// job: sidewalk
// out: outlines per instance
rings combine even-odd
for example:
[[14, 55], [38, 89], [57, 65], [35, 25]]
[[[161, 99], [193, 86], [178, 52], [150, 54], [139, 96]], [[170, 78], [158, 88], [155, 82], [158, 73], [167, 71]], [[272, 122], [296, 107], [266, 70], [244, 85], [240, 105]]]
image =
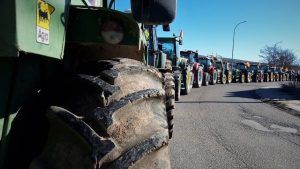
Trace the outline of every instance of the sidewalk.
[[294, 115], [299, 116], [300, 116], [300, 100], [298, 100], [292, 95], [286, 92], [281, 91], [281, 86], [277, 85], [276, 86], [272, 86], [264, 87], [261, 88], [256, 90], [256, 94], [265, 102], [268, 102], [280, 108], [285, 110]]

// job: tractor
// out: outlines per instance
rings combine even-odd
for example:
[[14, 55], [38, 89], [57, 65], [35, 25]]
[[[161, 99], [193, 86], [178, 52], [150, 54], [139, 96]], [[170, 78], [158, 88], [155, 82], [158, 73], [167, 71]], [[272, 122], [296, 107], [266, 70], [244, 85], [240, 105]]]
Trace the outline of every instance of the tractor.
[[278, 73], [278, 78], [279, 76], [278, 81], [285, 81], [286, 79], [286, 75], [284, 71], [283, 67], [277, 67], [276, 70]]
[[274, 81], [279, 81], [279, 73], [275, 65], [274, 67], [270, 67], [270, 71], [273, 73], [273, 77]]
[[288, 77], [288, 81], [293, 81], [293, 80], [295, 76], [295, 71], [292, 69], [289, 70], [285, 73], [287, 73], [289, 78]]
[[232, 79], [232, 72], [229, 67], [229, 63], [227, 63], [220, 59], [218, 59], [215, 61], [215, 65], [218, 75], [218, 80], [216, 80], [222, 84], [229, 83], [231, 83]]
[[200, 64], [204, 66], [203, 77], [203, 82], [202, 82], [204, 86], [207, 86], [208, 84], [215, 85], [217, 82], [217, 77], [218, 79], [217, 72], [217, 71], [214, 65], [214, 63], [213, 58], [205, 56], [203, 57], [199, 57], [198, 61], [199, 61]]
[[264, 65], [262, 68], [262, 69], [264, 72], [264, 82], [273, 82], [274, 81], [274, 77], [273, 73], [270, 69], [270, 66], [268, 65]]
[[185, 51], [181, 51], [180, 54], [183, 57], [187, 59], [189, 64], [192, 68], [192, 71], [194, 75], [193, 87], [198, 88], [202, 86], [203, 76], [203, 66], [199, 64], [199, 63], [195, 61], [198, 60], [199, 56], [197, 51], [194, 51], [189, 50]]
[[289, 73], [288, 72], [289, 70], [290, 69], [286, 68], [282, 70], [283, 72], [283, 81], [288, 81], [289, 79]]
[[250, 63], [246, 62], [248, 63], [241, 62], [236, 64], [236, 68], [233, 72], [233, 81], [235, 82], [239, 81], [240, 83], [244, 83], [244, 82], [248, 83], [252, 81], [252, 74], [253, 74], [252, 70], [248, 69], [250, 68]]
[[253, 74], [252, 73], [252, 78], [253, 82], [263, 82], [264, 80], [264, 74], [263, 70], [261, 70], [259, 65], [257, 64], [251, 64], [250, 66], [250, 70], [252, 70]]
[[[173, 75], [174, 73], [175, 87], [175, 100], [178, 101], [180, 100], [180, 95], [183, 94], [188, 94], [193, 84], [193, 76], [192, 69], [189, 65], [187, 61], [188, 61], [188, 59], [181, 57], [180, 54], [179, 45], [182, 45], [182, 36], [175, 36], [175, 35], [172, 37], [159, 37], [158, 40], [159, 45], [162, 51], [167, 55], [167, 59], [171, 61], [172, 69]], [[180, 35], [182, 34], [181, 32]]]
[[0, 101], [0, 131], [1, 135], [0, 154], [0, 168], [61, 169], [65, 168], [74, 169], [83, 168], [87, 169], [104, 168], [171, 168], [168, 143], [172, 133], [172, 115], [167, 111], [173, 103], [168, 97], [172, 96], [168, 90], [173, 78], [167, 78], [156, 67], [165, 68], [161, 60], [162, 65], [150, 58], [148, 47], [151, 40], [147, 40], [148, 36], [145, 25], [167, 25], [175, 19], [177, 0], [131, 0], [131, 13], [125, 13], [115, 9], [115, 0], [71, 0], [67, 1], [55, 0], [31, 0], [27, 1], [13, 0], [1, 0], [0, 5], [0, 16], [2, 23], [0, 34], [0, 68], [1, 74]]

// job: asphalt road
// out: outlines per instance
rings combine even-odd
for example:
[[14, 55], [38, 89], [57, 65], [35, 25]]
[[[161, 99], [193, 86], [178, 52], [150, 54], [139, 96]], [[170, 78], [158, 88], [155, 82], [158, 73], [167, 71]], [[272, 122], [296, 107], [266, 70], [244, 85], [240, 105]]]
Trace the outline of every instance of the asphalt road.
[[263, 83], [235, 84], [223, 85], [205, 86], [198, 89], [192, 89], [188, 96], [182, 96], [180, 101], [176, 103], [176, 109], [174, 125], [174, 136], [171, 142], [171, 157], [172, 167], [176, 169], [203, 169], [212, 168], [219, 169], [227, 168], [229, 169], [240, 168], [277, 169], [300, 169], [300, 118], [289, 114], [260, 101], [255, 94], [255, 90], [262, 86], [272, 85], [272, 83]]

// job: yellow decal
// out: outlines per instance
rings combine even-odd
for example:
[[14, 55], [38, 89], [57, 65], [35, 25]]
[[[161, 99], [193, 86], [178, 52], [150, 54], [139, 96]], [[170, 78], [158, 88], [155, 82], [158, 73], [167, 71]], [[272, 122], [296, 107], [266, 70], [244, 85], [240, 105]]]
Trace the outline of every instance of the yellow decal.
[[37, 7], [37, 26], [38, 26], [45, 29], [49, 30], [50, 28], [50, 19], [52, 12], [53, 14], [54, 9], [53, 7], [44, 1], [42, 0], [38, 0]]
[[49, 4], [42, 0], [37, 0], [36, 20], [37, 28], [37, 42], [45, 44], [49, 44], [50, 32], [50, 23], [51, 15], [54, 11], [55, 10], [53, 6]]

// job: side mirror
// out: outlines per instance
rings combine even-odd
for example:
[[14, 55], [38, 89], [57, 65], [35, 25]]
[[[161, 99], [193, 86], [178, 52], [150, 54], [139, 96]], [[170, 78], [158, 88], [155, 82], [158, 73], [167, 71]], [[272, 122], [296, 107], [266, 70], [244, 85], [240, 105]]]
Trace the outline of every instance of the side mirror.
[[170, 31], [170, 25], [168, 23], [167, 25], [163, 25], [163, 31], [168, 32]]
[[175, 19], [177, 3], [177, 0], [131, 0], [131, 9], [133, 17], [138, 21], [136, 22], [138, 22], [151, 25], [165, 25], [170, 23]]
[[161, 52], [163, 48], [163, 45], [162, 44], [158, 44], [158, 48]]

